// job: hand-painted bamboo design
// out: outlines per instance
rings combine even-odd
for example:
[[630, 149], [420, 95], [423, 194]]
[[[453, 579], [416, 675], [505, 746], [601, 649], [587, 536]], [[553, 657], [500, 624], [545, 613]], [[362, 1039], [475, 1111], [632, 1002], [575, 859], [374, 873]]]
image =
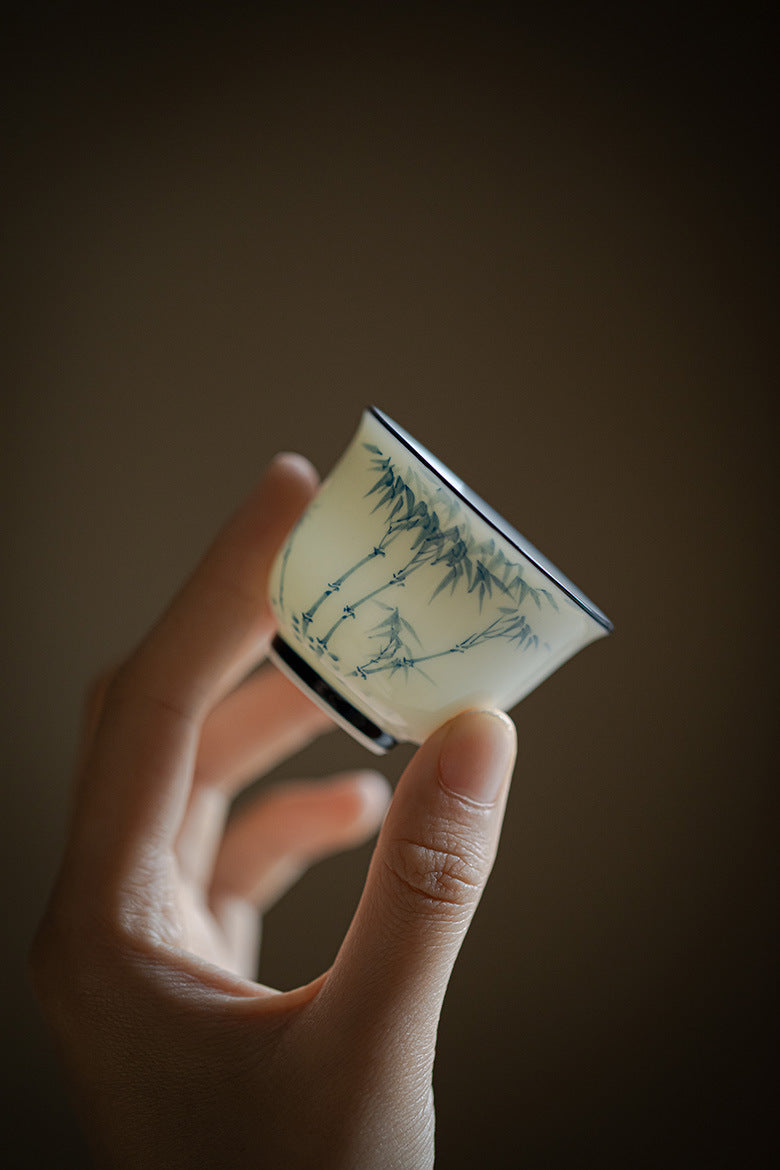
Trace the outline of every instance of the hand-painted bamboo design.
[[[527, 618], [518, 609], [527, 598], [541, 610], [543, 603], [559, 608], [550, 590], [531, 586], [524, 577], [524, 567], [510, 560], [494, 539], [477, 540], [471, 532], [466, 511], [452, 494], [432, 486], [410, 469], [401, 470], [375, 444], [363, 443], [371, 456], [369, 467], [375, 478], [364, 498], [378, 496], [371, 513], [385, 512], [385, 530], [378, 542], [324, 587], [308, 608], [292, 615], [292, 624], [298, 638], [319, 656], [326, 655], [334, 665], [341, 660], [331, 647], [344, 623], [355, 620], [359, 610], [371, 601], [389, 613], [367, 636], [387, 638], [385, 645], [375, 657], [347, 672], [362, 678], [381, 671], [415, 670], [433, 682], [419, 664], [457, 653], [463, 653], [491, 639], [503, 638], [527, 651], [540, 643]], [[429, 605], [446, 589], [451, 594], [464, 585], [468, 594], [474, 594], [480, 613], [485, 602], [498, 594], [511, 604], [498, 607], [499, 613], [487, 626], [448, 648], [424, 655], [411, 648], [402, 635], [414, 638], [420, 651], [423, 643], [397, 608], [379, 600], [389, 591], [404, 587], [410, 576], [424, 568], [439, 566], [444, 570], [429, 599]], [[407, 561], [386, 580], [346, 602], [321, 635], [316, 632], [320, 610], [352, 579], [357, 579], [376, 559], [386, 557], [388, 548], [403, 533], [413, 536]], [[283, 560], [282, 581], [289, 553], [289, 545]]]
[[393, 674], [402, 669], [407, 677], [410, 669], [415, 669], [429, 681], [435, 681], [424, 671], [420, 670], [420, 664], [454, 654], [462, 654], [492, 639], [505, 638], [526, 650], [538, 647], [540, 638], [533, 633], [527, 618], [508, 607], [500, 607], [500, 616], [494, 619], [483, 629], [468, 636], [453, 646], [430, 654], [414, 654], [400, 636], [401, 626], [412, 635], [421, 647], [420, 640], [411, 625], [401, 617], [397, 609], [393, 610], [390, 616], [373, 629], [377, 631], [387, 630], [388, 641], [377, 656], [361, 666], [356, 667], [353, 674], [363, 678], [382, 671], [389, 671]]

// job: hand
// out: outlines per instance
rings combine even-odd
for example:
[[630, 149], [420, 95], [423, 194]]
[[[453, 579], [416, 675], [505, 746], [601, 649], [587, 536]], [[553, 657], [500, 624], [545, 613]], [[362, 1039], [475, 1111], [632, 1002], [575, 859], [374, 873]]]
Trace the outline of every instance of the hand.
[[270, 666], [250, 676], [274, 632], [265, 583], [274, 552], [316, 489], [316, 475], [304, 459], [286, 454], [273, 461], [260, 486], [230, 521], [168, 610], [131, 656], [96, 688], [89, 703], [69, 834], [60, 873], [33, 947], [31, 973], [98, 1165], [140, 1168], [414, 1168], [432, 1166], [434, 1117], [431, 1084], [438, 1018], [448, 979], [494, 858], [515, 750], [514, 726], [498, 712], [470, 712], [446, 724], [416, 753], [401, 780], [382, 827], [359, 907], [332, 968], [310, 985], [282, 993], [253, 982], [258, 916], [313, 859], [366, 838], [381, 824], [388, 801], [387, 783], [371, 771], [281, 787], [226, 821], [230, 798], [242, 784], [330, 726], [325, 717]]

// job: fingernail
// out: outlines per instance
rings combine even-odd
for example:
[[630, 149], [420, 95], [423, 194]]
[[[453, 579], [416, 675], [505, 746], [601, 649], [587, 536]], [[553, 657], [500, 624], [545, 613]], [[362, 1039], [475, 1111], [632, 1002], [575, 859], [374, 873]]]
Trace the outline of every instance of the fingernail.
[[444, 786], [457, 795], [484, 804], [491, 804], [496, 800], [513, 765], [516, 751], [516, 733], [512, 721], [503, 713], [496, 711], [472, 711], [458, 717], [453, 721], [444, 739], [439, 757], [440, 778]]
[[360, 819], [361, 823], [373, 825], [380, 823], [387, 811], [393, 793], [387, 780], [382, 774], [372, 770], [366, 770], [357, 777], [357, 786], [363, 803], [361, 808]]
[[270, 467], [273, 468], [279, 465], [284, 465], [291, 469], [295, 469], [298, 474], [309, 480], [316, 485], [318, 482], [318, 475], [315, 468], [306, 457], [296, 452], [288, 451], [283, 451], [276, 454], [271, 460]]

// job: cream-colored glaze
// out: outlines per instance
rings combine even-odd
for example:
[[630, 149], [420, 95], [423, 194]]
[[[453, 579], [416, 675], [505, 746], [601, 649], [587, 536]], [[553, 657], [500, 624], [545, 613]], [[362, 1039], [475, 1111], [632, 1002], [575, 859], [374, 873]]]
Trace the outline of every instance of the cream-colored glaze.
[[[282, 638], [332, 687], [380, 727], [400, 741], [421, 743], [433, 730], [462, 709], [489, 705], [508, 710], [582, 647], [604, 635], [607, 631], [435, 475], [373, 415], [366, 411], [351, 442], [275, 560], [268, 588]], [[450, 569], [445, 558], [436, 564], [414, 559], [419, 528], [387, 536], [388, 526], [410, 512], [410, 501], [403, 492], [377, 508], [386, 491], [377, 488], [379, 457], [364, 444], [378, 448], [393, 470], [439, 518], [441, 530], [457, 527], [469, 546], [472, 571], [478, 560], [498, 568], [490, 590], [470, 589], [466, 575], [435, 593]], [[408, 652], [390, 653], [358, 674], [387, 644], [389, 632], [376, 629], [396, 608], [403, 622], [414, 628], [419, 644], [404, 624], [399, 628]], [[491, 628], [499, 630], [524, 617], [539, 643], [526, 647], [496, 636], [470, 646], [468, 640]], [[530, 590], [519, 603], [497, 585], [501, 579], [512, 580], [519, 573]], [[323, 601], [323, 594], [356, 564], [361, 564]], [[393, 669], [389, 663], [405, 658], [420, 665]], [[403, 584], [390, 583], [406, 566], [408, 574]], [[300, 619], [319, 601], [309, 624]], [[344, 616], [344, 605], [355, 605], [354, 616]], [[500, 552], [511, 566], [507, 574]], [[465, 641], [468, 649], [451, 651]], [[403, 500], [390, 519], [397, 498]], [[384, 554], [369, 556], [376, 547]], [[376, 597], [361, 601], [377, 589]]]

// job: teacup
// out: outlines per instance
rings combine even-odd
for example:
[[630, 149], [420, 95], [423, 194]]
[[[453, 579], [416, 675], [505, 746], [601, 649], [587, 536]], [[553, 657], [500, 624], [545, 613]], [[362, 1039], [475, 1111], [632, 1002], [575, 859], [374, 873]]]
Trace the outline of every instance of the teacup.
[[378, 408], [367, 408], [353, 439], [278, 553], [269, 582], [270, 599], [279, 626], [270, 651], [273, 662], [352, 736], [379, 755], [401, 740], [418, 744], [445, 721], [465, 709], [488, 706], [508, 710], [576, 652], [613, 629], [610, 620], [543, 555], [416, 440]]

